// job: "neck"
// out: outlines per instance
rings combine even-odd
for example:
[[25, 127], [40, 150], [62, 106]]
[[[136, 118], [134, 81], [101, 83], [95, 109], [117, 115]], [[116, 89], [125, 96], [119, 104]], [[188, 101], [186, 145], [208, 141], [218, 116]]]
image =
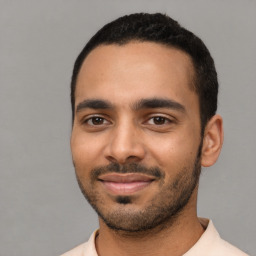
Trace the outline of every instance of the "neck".
[[200, 223], [196, 213], [196, 209], [188, 204], [185, 210], [182, 212], [173, 220], [161, 227], [157, 227], [153, 230], [136, 233], [136, 232], [129, 233], [121, 231], [117, 231], [110, 229], [100, 218], [100, 225], [99, 234], [96, 240], [96, 249], [99, 256], [118, 256], [116, 255], [131, 256], [135, 255], [138, 256], [155, 255], [153, 256], [170, 254], [174, 256], [182, 255], [188, 251], [198, 240], [204, 232], [203, 228]]

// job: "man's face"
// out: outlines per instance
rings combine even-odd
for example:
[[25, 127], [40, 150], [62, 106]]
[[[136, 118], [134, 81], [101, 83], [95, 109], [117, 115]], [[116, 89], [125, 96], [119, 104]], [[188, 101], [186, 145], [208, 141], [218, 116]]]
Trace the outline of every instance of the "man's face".
[[189, 204], [195, 205], [198, 179], [200, 174], [200, 152], [201, 138], [199, 104], [197, 94], [191, 90], [194, 76], [193, 68], [190, 58], [184, 53], [176, 49], [168, 48], [159, 44], [147, 42], [139, 43], [134, 42], [121, 46], [115, 45], [99, 46], [88, 55], [83, 64], [78, 77], [75, 95], [75, 116], [71, 139], [71, 148], [78, 181], [83, 193], [105, 223], [111, 228], [129, 231], [147, 230], [162, 224], [187, 208]]

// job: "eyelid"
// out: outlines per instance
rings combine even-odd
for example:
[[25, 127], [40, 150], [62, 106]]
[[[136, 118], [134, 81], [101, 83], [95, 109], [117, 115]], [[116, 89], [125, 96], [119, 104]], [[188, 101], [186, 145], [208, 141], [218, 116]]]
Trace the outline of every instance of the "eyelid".
[[169, 123], [173, 123], [177, 121], [175, 117], [165, 114], [161, 113], [156, 113], [149, 115], [145, 122], [147, 122], [152, 119], [158, 117], [160, 117], [166, 119]]
[[[153, 118], [158, 118], [159, 117], [165, 119], [165, 120], [164, 124], [161, 124], [161, 125], [165, 125], [169, 123], [172, 123], [172, 119], [171, 121], [169, 118], [161, 116], [154, 116], [150, 118], [146, 121], [149, 123], [149, 121], [155, 119]], [[151, 125], [158, 125], [156, 124], [152, 123]], [[160, 126], [160, 123], [159, 125]]]
[[[104, 119], [104, 123], [100, 125], [105, 125], [105, 121], [107, 121], [107, 123], [111, 124], [111, 122], [110, 122], [108, 117], [105, 116], [107, 115], [97, 114], [90, 114], [92, 115], [87, 115], [87, 116], [81, 119], [81, 123], [83, 124], [87, 124], [91, 126], [96, 126], [98, 125], [88, 124], [88, 121], [93, 119], [94, 118], [100, 118]], [[99, 124], [98, 126], [100, 126]]]

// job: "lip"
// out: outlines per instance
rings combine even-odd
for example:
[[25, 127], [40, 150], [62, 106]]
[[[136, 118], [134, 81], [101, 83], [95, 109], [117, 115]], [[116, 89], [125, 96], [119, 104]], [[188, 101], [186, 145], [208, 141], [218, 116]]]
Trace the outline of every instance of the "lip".
[[106, 190], [111, 193], [117, 195], [128, 195], [140, 191], [150, 185], [155, 179], [154, 177], [143, 174], [132, 173], [122, 174], [117, 174], [112, 173], [108, 174], [100, 175], [98, 179], [103, 185]]

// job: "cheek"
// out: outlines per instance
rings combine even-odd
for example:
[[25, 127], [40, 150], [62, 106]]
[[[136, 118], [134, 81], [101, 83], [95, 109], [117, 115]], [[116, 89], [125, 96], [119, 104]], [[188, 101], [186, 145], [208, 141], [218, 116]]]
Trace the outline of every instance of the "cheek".
[[177, 134], [173, 133], [168, 136], [164, 137], [159, 140], [159, 138], [151, 139], [148, 145], [149, 150], [153, 159], [156, 159], [157, 163], [160, 168], [166, 169], [170, 168], [174, 174], [180, 169], [194, 162], [197, 152], [199, 144], [199, 140], [196, 137], [198, 136], [188, 136], [184, 133], [178, 136]]
[[99, 161], [99, 157], [101, 150], [99, 143], [97, 143], [97, 139], [92, 139], [86, 136], [74, 134], [72, 134], [71, 141], [71, 149], [73, 160], [75, 164], [77, 173], [78, 172], [83, 172], [81, 171], [91, 170]]

